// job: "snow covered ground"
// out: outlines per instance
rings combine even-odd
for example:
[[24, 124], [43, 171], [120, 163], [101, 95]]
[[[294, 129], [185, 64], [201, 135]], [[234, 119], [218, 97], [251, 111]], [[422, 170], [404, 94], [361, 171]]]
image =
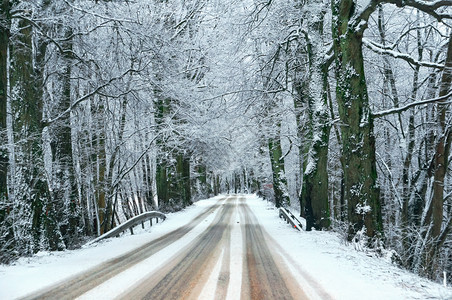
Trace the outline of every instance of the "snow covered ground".
[[285, 223], [278, 220], [278, 213], [272, 204], [268, 204], [256, 197], [250, 195], [248, 203], [254, 211], [260, 222], [274, 239], [285, 248], [285, 252], [297, 262], [306, 277], [311, 278], [319, 284], [332, 296], [337, 299], [395, 299], [452, 299], [452, 287], [446, 288], [442, 285], [419, 277], [405, 270], [400, 269], [383, 258], [373, 257], [363, 252], [356, 251], [352, 245], [346, 245], [337, 233], [312, 231], [308, 232], [295, 230]]
[[[428, 281], [398, 268], [385, 259], [370, 256], [364, 252], [357, 252], [352, 245], [345, 245], [337, 233], [325, 232], [300, 232], [293, 229], [278, 217], [278, 211], [270, 204], [253, 195], [247, 195], [247, 202], [264, 228], [281, 247], [293, 264], [292, 270], [303, 283], [308, 295], [310, 289], [320, 288], [336, 299], [452, 299], [452, 288], [447, 288], [442, 285]], [[219, 196], [211, 199], [199, 201], [192, 206], [180, 212], [169, 214], [166, 221], [140, 231], [135, 230], [136, 235], [126, 235], [108, 240], [76, 250], [60, 252], [40, 253], [30, 258], [24, 258], [11, 266], [0, 266], [0, 299], [14, 299], [28, 294], [36, 290], [55, 283], [102, 262], [135, 248], [184, 225], [204, 209], [217, 201]], [[172, 257], [175, 251], [191, 240], [209, 224], [215, 215], [212, 214], [189, 234], [154, 257], [152, 262], [147, 262], [155, 268]], [[144, 262], [134, 267], [136, 272], [128, 270], [120, 274], [121, 280], [113, 278], [103, 285], [111, 284], [111, 290], [120, 289], [119, 282], [134, 280], [134, 276], [143, 271]], [[81, 297], [87, 299], [99, 298], [102, 294], [104, 299], [111, 296], [95, 292], [97, 288]], [[238, 229], [233, 229], [234, 235], [240, 240]], [[240, 261], [240, 255], [233, 251], [233, 257]]]

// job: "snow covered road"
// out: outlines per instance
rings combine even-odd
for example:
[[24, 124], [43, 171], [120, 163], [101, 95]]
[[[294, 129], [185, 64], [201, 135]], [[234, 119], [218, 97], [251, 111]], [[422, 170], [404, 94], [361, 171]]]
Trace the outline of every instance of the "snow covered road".
[[[289, 271], [283, 260], [272, 245], [273, 241], [266, 238], [266, 234], [246, 202], [245, 197], [234, 196], [219, 200], [207, 208], [186, 225], [149, 242], [134, 250], [108, 261], [49, 288], [32, 294], [24, 299], [72, 299], [76, 298], [87, 299], [115, 298], [124, 299], [254, 299], [308, 299], [298, 282]], [[181, 240], [187, 237], [189, 232], [198, 232], [194, 239]], [[203, 220], [209, 226], [200, 226]], [[171, 246], [176, 244], [178, 249], [172, 249]], [[154, 260], [160, 254], [162, 259]], [[158, 262], [164, 262], [157, 267]]]
[[[307, 299], [302, 290], [290, 273], [285, 271], [287, 267], [274, 259], [272, 252], [267, 244], [263, 231], [247, 204], [244, 198], [230, 197], [222, 204], [210, 226], [187, 247], [174, 257], [165, 267], [150, 275], [138, 283], [120, 297], [122, 299], [207, 299], [209, 294], [217, 299], [238, 299], [240, 294], [242, 299]], [[233, 223], [240, 224], [244, 245], [242, 245], [243, 255], [234, 255], [242, 260], [242, 269], [231, 265], [231, 236]], [[241, 277], [243, 281], [231, 283], [230, 278]]]
[[215, 204], [205, 210], [191, 221], [187, 226], [180, 228], [149, 242], [142, 246], [118, 257], [112, 259], [56, 285], [33, 294], [23, 299], [73, 299], [98, 286], [113, 277], [150, 257], [170, 245], [184, 236], [203, 221], [205, 217], [217, 209], [219, 205]]
[[203, 299], [413, 299], [452, 299], [452, 290], [414, 275], [398, 268], [385, 259], [354, 250], [353, 245], [344, 244], [339, 234], [332, 232], [301, 232], [294, 230], [279, 218], [274, 205], [253, 195], [234, 195], [217, 197], [200, 201], [180, 212], [169, 214], [166, 221], [141, 231], [136, 228], [136, 234], [113, 238], [72, 251], [40, 253], [30, 258], [22, 258], [13, 266], [0, 266], [0, 299]]

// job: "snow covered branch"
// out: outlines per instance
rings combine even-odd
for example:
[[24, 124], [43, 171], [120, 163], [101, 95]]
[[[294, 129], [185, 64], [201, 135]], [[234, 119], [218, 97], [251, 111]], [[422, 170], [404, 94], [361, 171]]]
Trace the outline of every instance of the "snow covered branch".
[[[398, 108], [394, 108], [378, 112], [371, 114], [374, 116], [373, 117], [377, 118], [396, 113], [399, 113], [407, 110], [411, 108], [416, 106], [428, 104], [442, 101], [446, 100], [450, 97], [452, 96], [452, 92], [451, 92], [446, 95], [441, 97], [439, 97], [413, 102], [404, 106]], [[452, 104], [452, 100], [447, 102], [444, 102], [438, 103], [442, 105]]]
[[112, 186], [115, 190], [117, 187], [122, 181], [125, 177], [127, 175], [131, 172], [151, 149], [154, 143], [157, 139], [158, 137], [156, 136], [150, 141], [147, 147], [135, 161], [128, 169], [118, 176], [118, 177], [112, 185]]
[[442, 0], [430, 2], [419, 0], [371, 0], [363, 10], [356, 17], [351, 20], [353, 24], [350, 24], [356, 29], [361, 32], [367, 28], [367, 22], [370, 16], [380, 4], [387, 3], [393, 4], [399, 7], [412, 7], [424, 12], [432, 16], [440, 22], [446, 19], [452, 19], [452, 14], [448, 13], [441, 13], [437, 12], [438, 9], [446, 7], [452, 7], [452, 2], [449, 0]]
[[132, 19], [127, 19], [121, 18], [123, 19], [110, 17], [109, 16], [103, 15], [92, 10], [83, 9], [83, 8], [73, 5], [73, 4], [66, 0], [64, 0], [65, 4], [72, 8], [73, 9], [87, 15], [92, 15], [92, 16], [106, 20], [108, 20], [123, 23], [127, 22], [128, 23], [136, 23], [136, 21]]
[[452, 19], [452, 14], [445, 13], [445, 14], [437, 12], [437, 9], [445, 7], [452, 7], [452, 2], [449, 0], [441, 0], [430, 2], [419, 0], [390, 0], [385, 2], [394, 4], [399, 7], [409, 6], [420, 10], [434, 17], [439, 21], [441, 21], [444, 19]]
[[444, 65], [432, 62], [423, 61], [419, 61], [415, 59], [411, 56], [410, 55], [391, 50], [384, 46], [365, 38], [363, 38], [363, 44], [371, 50], [379, 54], [393, 56], [391, 57], [402, 59], [408, 62], [408, 63], [420, 66], [435, 68], [442, 69], [444, 68]]
[[91, 92], [79, 98], [71, 104], [69, 108], [68, 108], [63, 112], [54, 118], [46, 121], [43, 121], [43, 126], [47, 126], [61, 119], [66, 115], [72, 111], [74, 109], [81, 103], [93, 96], [101, 92], [101, 90], [105, 88], [114, 82], [121, 79], [125, 76], [129, 74], [136, 73], [138, 73], [144, 69], [147, 65], [147, 63], [143, 68], [139, 69], [132, 69], [132, 68], [127, 70], [120, 75], [112, 78], [105, 83], [101, 85], [100, 85]]

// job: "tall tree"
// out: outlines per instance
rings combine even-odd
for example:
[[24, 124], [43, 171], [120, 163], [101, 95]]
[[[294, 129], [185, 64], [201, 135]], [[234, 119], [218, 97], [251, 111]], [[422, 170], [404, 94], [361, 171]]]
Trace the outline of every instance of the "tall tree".
[[[450, 114], [449, 105], [445, 104], [447, 98], [438, 102], [438, 130], [437, 135], [436, 150], [433, 162], [433, 192], [431, 205], [432, 215], [432, 221], [431, 236], [433, 243], [429, 252], [426, 264], [431, 269], [429, 273], [433, 273], [438, 269], [436, 259], [439, 249], [444, 242], [448, 233], [451, 231], [451, 224], [447, 224], [443, 229], [444, 209], [444, 191], [446, 183], [445, 179], [449, 164], [449, 160], [452, 135], [452, 130], [450, 120], [448, 115]], [[445, 64], [441, 79], [439, 97], [443, 98], [450, 93], [452, 85], [452, 31], [449, 37], [449, 41], [446, 55]]]
[[71, 124], [71, 98], [72, 94], [71, 75], [71, 68], [73, 52], [72, 47], [73, 32], [71, 26], [65, 17], [67, 3], [63, 4], [50, 0], [46, 0], [41, 3], [39, 14], [47, 16], [54, 23], [47, 23], [43, 21], [34, 22], [40, 35], [37, 39], [37, 51], [36, 62], [39, 86], [39, 90], [42, 91], [46, 122], [41, 122], [47, 127], [43, 130], [49, 133], [50, 143], [42, 147], [49, 146], [51, 156], [46, 167], [49, 172], [49, 189], [50, 195], [43, 205], [43, 229], [46, 233], [50, 249], [55, 250], [62, 250], [68, 246], [72, 247], [77, 243], [79, 215], [75, 177], [75, 170], [73, 160]]
[[357, 9], [357, 1], [349, 0], [332, 0], [332, 7], [333, 20], [332, 28], [336, 67], [336, 97], [338, 104], [341, 124], [345, 198], [348, 203], [348, 219], [351, 224], [349, 235], [350, 240], [364, 226], [369, 236], [373, 237], [382, 232], [381, 203], [380, 204], [375, 157], [375, 137], [373, 131], [373, 116], [370, 111], [366, 79], [364, 72], [364, 65], [362, 45], [364, 32], [367, 28], [370, 15], [375, 11], [379, 4], [393, 3], [401, 7], [410, 6], [425, 12], [440, 20], [444, 18], [452, 18], [447, 14], [443, 14], [437, 11], [452, 4], [448, 2], [425, 3], [421, 1], [413, 0], [403, 2], [379, 0], [371, 1], [361, 10]]
[[303, 22], [308, 23], [305, 27], [304, 33], [308, 63], [307, 74], [300, 85], [302, 86], [300, 95], [307, 103], [309, 121], [306, 139], [309, 145], [306, 155], [302, 189], [300, 196], [301, 207], [304, 207], [307, 224], [307, 230], [311, 230], [312, 226], [318, 229], [326, 228], [330, 225], [329, 214], [329, 185], [327, 168], [328, 160], [328, 151], [330, 128], [330, 122], [328, 114], [327, 88], [328, 64], [323, 35], [324, 23], [324, 18], [326, 11], [322, 1], [309, 1], [304, 8]]
[[[7, 196], [7, 181], [8, 159], [8, 152], [6, 147], [7, 143], [7, 135], [6, 131], [7, 125], [7, 98], [8, 80], [7, 76], [8, 62], [8, 48], [9, 44], [11, 20], [10, 9], [10, 0], [2, 0], [0, 3], [0, 16], [1, 20], [0, 27], [0, 146], [0, 202], [6, 202]], [[6, 208], [0, 207], [0, 222], [4, 217]]]
[[0, 3], [0, 85], [0, 245], [0, 251], [5, 254], [0, 256], [0, 263], [8, 263], [12, 258], [7, 248], [15, 247], [10, 244], [14, 242], [14, 233], [12, 230], [12, 221], [10, 217], [12, 206], [8, 198], [8, 175], [9, 159], [8, 155], [7, 117], [8, 85], [8, 51], [10, 36], [11, 19], [10, 12], [10, 0], [2, 0]]
[[[44, 159], [42, 147], [42, 118], [43, 114], [42, 89], [38, 68], [34, 68], [38, 61], [33, 54], [33, 28], [28, 15], [24, 15], [22, 19], [17, 20], [18, 31], [15, 39], [11, 42], [10, 53], [10, 63], [11, 111], [14, 116], [12, 121], [14, 148], [13, 178], [11, 179], [13, 194], [12, 200], [15, 214], [28, 222], [19, 222], [15, 226], [18, 245], [17, 249], [29, 247], [24, 253], [31, 253], [40, 249], [41, 237], [40, 231], [43, 227], [42, 221], [45, 216], [43, 205], [49, 197], [47, 183], [44, 172]], [[19, 241], [32, 234], [31, 239]], [[34, 244], [30, 244], [32, 239]]]
[[335, 67], [337, 81], [336, 90], [336, 98], [339, 109], [339, 115], [342, 123], [341, 130], [345, 198], [348, 205], [348, 219], [350, 226], [348, 235], [350, 240], [355, 236], [358, 231], [365, 229], [368, 236], [373, 237], [383, 232], [382, 222], [375, 154], [375, 139], [373, 131], [373, 118], [370, 111], [364, 66], [362, 43], [363, 32], [366, 27], [360, 24], [355, 11], [356, 3], [352, 0], [332, 0], [332, 6], [333, 20], [332, 29], [336, 68]]
[[[273, 187], [275, 203], [276, 207], [285, 207], [291, 204], [287, 192], [287, 183], [285, 174], [284, 163], [284, 157], [282, 151], [280, 134], [280, 130], [276, 130], [277, 137], [270, 137], [268, 143], [272, 171]], [[276, 127], [280, 128], [280, 124]]]

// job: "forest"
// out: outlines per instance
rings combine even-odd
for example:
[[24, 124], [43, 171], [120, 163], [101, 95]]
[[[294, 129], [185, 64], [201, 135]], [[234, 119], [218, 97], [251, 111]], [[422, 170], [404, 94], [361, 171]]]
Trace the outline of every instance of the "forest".
[[452, 1], [446, 0], [35, 0], [0, 0], [0, 263], [7, 264], [40, 251], [74, 249], [140, 213], [152, 210], [167, 212], [183, 209], [197, 200], [221, 193], [256, 193], [280, 206], [298, 209], [307, 222], [306, 230], [331, 230], [343, 235], [344, 242], [358, 244], [378, 253], [383, 249], [392, 250], [394, 263], [419, 275], [440, 281], [445, 271], [452, 282], [452, 167], [449, 163], [452, 134]]

